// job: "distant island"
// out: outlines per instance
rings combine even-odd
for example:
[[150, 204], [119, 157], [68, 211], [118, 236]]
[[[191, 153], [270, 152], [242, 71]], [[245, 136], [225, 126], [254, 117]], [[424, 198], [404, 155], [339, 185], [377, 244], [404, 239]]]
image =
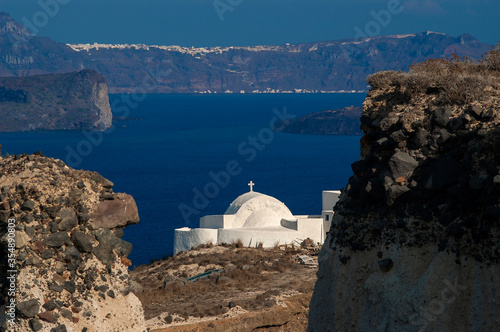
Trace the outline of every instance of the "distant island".
[[275, 131], [279, 132], [297, 134], [324, 135], [362, 135], [360, 119], [362, 112], [362, 107], [356, 106], [350, 106], [342, 109], [327, 110], [310, 114], [300, 118], [288, 119], [276, 123], [275, 127]]
[[39, 130], [104, 130], [110, 127], [112, 123], [112, 115], [108, 97], [107, 85], [104, 76], [92, 70], [85, 70], [64, 74], [57, 74], [39, 75], [24, 77], [0, 77], [0, 128], [0, 132], [32, 131]]
[[319, 93], [368, 91], [366, 77], [380, 70], [406, 70], [413, 63], [432, 58], [447, 58], [454, 54], [479, 59], [483, 54], [491, 49], [491, 45], [486, 44], [467, 34], [455, 37], [442, 33], [428, 31], [410, 34], [280, 45], [213, 47], [191, 47], [133, 44], [65, 44], [31, 34], [24, 26], [16, 22], [7, 13], [0, 13], [0, 76], [25, 76], [37, 74], [74, 71], [86, 68], [98, 71], [106, 77], [111, 93]]

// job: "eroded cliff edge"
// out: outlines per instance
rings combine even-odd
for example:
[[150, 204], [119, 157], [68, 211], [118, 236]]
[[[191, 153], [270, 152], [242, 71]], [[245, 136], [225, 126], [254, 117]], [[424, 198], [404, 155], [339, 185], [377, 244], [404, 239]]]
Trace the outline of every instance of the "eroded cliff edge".
[[489, 54], [483, 62], [433, 60], [413, 66], [409, 73], [381, 72], [368, 79], [372, 87], [363, 105], [361, 151], [361, 159], [352, 165], [353, 173], [335, 208], [336, 214], [319, 258], [318, 279], [310, 306], [309, 331], [491, 331], [500, 329], [500, 120], [499, 55], [497, 51]]
[[64, 74], [39, 75], [26, 77], [0, 77], [0, 84], [0, 132], [32, 131], [37, 130], [104, 130], [112, 126], [112, 115], [108, 97], [108, 87], [104, 77], [93, 70], [81, 70], [83, 71]]
[[[62, 162], [38, 154], [32, 155], [19, 155], [0, 158], [0, 249], [2, 258], [0, 262], [0, 283], [2, 294], [0, 301], [0, 331], [86, 331], [90, 332], [111, 331], [145, 331], [144, 315], [141, 303], [131, 291], [133, 284], [126, 268], [132, 264], [127, 258], [133, 245], [121, 239], [124, 227], [139, 222], [137, 205], [130, 195], [112, 192], [113, 183], [95, 172], [74, 170]], [[14, 324], [9, 323], [14, 312]]]

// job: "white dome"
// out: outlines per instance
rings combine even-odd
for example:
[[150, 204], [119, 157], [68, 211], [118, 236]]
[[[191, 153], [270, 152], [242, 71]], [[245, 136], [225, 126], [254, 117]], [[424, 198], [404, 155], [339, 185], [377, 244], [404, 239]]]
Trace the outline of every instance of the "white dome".
[[239, 228], [243, 227], [250, 228], [275, 227], [280, 227], [282, 219], [290, 220], [294, 218], [292, 214], [285, 204], [273, 197], [256, 192], [251, 191], [244, 194], [235, 199], [226, 210], [225, 215], [234, 215], [234, 218], [232, 222], [232, 228]]

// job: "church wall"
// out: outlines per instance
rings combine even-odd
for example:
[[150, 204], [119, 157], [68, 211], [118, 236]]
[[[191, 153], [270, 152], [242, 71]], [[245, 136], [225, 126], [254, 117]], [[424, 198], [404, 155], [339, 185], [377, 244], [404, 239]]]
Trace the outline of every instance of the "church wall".
[[325, 211], [332, 211], [335, 205], [339, 199], [341, 192], [339, 191], [323, 191], [322, 194], [322, 210]]
[[209, 215], [202, 217], [200, 220], [200, 228], [210, 228], [214, 229], [223, 228], [230, 228], [232, 224], [232, 220], [234, 219], [234, 215]]
[[326, 237], [327, 232], [329, 232], [331, 225], [331, 220], [333, 219], [329, 218], [330, 221], [328, 221], [324, 219], [323, 222], [323, 241], [321, 241], [321, 244], [323, 244]]
[[323, 220], [320, 216], [316, 218], [298, 218], [298, 233], [297, 237], [301, 240], [308, 238], [312, 239], [314, 242], [318, 242], [322, 244], [324, 240], [324, 231]]
[[217, 243], [217, 237], [218, 233], [217, 229], [213, 229], [203, 228], [192, 229], [186, 227], [175, 230], [174, 249], [174, 255], [182, 251], [186, 251], [196, 247], [201, 244], [205, 244], [211, 242], [215, 244]]
[[292, 220], [282, 219], [281, 222], [281, 226], [289, 229], [296, 230], [294, 231], [298, 230], [298, 226], [297, 219]]
[[243, 229], [219, 229], [218, 240], [218, 244], [222, 244], [224, 243], [228, 244], [235, 242], [239, 239], [241, 240], [244, 246], [256, 247], [259, 242], [263, 242], [263, 247], [268, 248], [274, 247], [276, 243], [281, 244], [288, 244], [298, 240], [298, 233], [297, 231], [282, 229], [271, 230], [267, 229], [253, 229], [245, 228]]

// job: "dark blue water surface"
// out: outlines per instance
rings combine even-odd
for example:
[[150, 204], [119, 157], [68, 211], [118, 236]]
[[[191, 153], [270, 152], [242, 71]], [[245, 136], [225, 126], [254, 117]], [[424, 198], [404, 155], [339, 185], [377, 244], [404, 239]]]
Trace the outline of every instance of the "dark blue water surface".
[[[115, 122], [114, 130], [102, 133], [87, 133], [67, 131], [20, 133], [0, 133], [0, 142], [3, 146], [3, 151], [11, 154], [30, 153], [40, 150], [47, 156], [61, 159], [74, 168], [97, 171], [115, 183], [114, 191], [132, 194], [138, 205], [141, 222], [126, 228], [124, 239], [132, 243], [135, 248], [129, 257], [136, 266], [172, 254], [174, 229], [185, 226], [196, 227], [200, 217], [209, 214], [222, 214], [234, 198], [249, 190], [247, 183], [251, 180], [256, 184], [254, 190], [276, 197], [287, 205], [294, 214], [319, 214], [321, 210], [321, 191], [343, 188], [351, 174], [350, 164], [359, 158], [359, 136], [318, 136], [272, 133], [269, 129], [270, 123], [277, 119], [276, 113], [299, 116], [318, 111], [362, 104], [365, 94], [296, 94], [242, 95], [186, 95], [147, 95], [138, 102], [134, 101], [133, 95], [111, 95], [110, 99], [115, 115], [141, 118], [137, 120]], [[228, 166], [234, 175], [225, 176]], [[217, 175], [217, 182], [210, 173]]]

